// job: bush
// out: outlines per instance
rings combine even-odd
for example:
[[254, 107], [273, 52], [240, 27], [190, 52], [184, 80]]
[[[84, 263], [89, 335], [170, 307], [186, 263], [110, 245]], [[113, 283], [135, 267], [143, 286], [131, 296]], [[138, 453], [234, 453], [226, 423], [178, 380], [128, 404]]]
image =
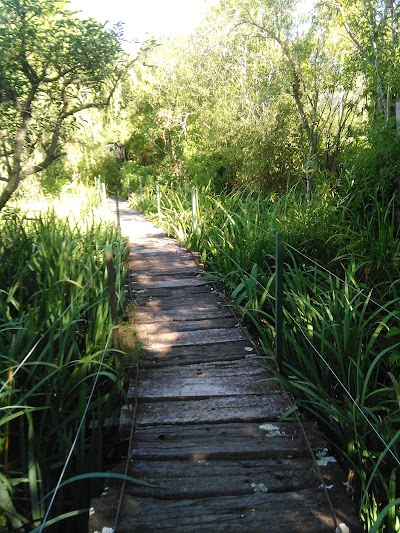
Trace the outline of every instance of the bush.
[[97, 177], [106, 184], [107, 192], [113, 195], [120, 195], [122, 187], [122, 174], [119, 162], [113, 153], [108, 153], [100, 158], [91, 169], [92, 178]]
[[382, 201], [387, 203], [392, 197], [398, 196], [400, 179], [400, 136], [396, 130], [394, 124], [390, 124], [385, 128], [378, 122], [369, 127], [367, 134], [344, 149], [341, 161], [345, 177], [343, 183], [346, 188], [350, 186], [361, 208], [371, 197], [371, 192], [378, 191]]

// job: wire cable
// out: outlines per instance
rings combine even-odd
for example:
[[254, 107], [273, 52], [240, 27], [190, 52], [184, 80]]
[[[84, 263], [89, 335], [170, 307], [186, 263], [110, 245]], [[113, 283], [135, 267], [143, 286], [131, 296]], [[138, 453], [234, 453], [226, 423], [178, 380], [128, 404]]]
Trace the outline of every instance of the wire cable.
[[325, 359], [322, 355], [310, 340], [306, 334], [301, 326], [287, 310], [284, 310], [287, 314], [296, 325], [297, 326], [308, 343], [323, 362], [341, 386], [348, 396], [354, 405], [358, 410], [381, 442], [385, 448], [392, 456], [400, 467], [400, 460], [394, 453], [376, 429], [375, 427], [365, 414], [362, 409], [354, 398], [351, 393], [345, 385], [331, 366]]
[[64, 465], [53, 493], [52, 497], [46, 512], [38, 533], [42, 533], [44, 527], [57, 494], [71, 458], [78, 440], [79, 435], [85, 421], [88, 410], [93, 397], [104, 361], [105, 355], [112, 337], [113, 329], [111, 326], [103, 351], [92, 387], [82, 416], [73, 442], [64, 464]]
[[371, 298], [367, 296], [355, 286], [347, 281], [344, 280], [330, 271], [315, 260], [309, 257], [294, 247], [287, 243], [284, 243], [284, 245], [297, 253], [307, 260], [315, 264], [319, 268], [327, 273], [342, 283], [347, 284], [362, 297], [370, 301], [379, 308], [384, 311], [391, 315], [398, 320], [400, 320], [400, 317]]

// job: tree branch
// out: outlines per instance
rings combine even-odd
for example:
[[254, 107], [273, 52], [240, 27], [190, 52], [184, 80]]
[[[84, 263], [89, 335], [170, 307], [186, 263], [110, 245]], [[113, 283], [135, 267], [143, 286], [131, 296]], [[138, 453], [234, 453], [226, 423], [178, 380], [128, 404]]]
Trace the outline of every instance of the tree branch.
[[[3, 155], [5, 160], [5, 164], [7, 171], [8, 176], [12, 175], [11, 174], [11, 168], [9, 159], [9, 155], [12, 155], [7, 151], [7, 147], [5, 143], [4, 137], [1, 133], [1, 138], [3, 150]], [[7, 181], [5, 178], [4, 181]]]

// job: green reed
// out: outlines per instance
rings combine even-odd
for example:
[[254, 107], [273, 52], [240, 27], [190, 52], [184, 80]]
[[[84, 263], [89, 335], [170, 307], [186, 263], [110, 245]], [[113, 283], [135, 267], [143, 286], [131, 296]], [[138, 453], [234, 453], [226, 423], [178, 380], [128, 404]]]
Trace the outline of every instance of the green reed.
[[[124, 287], [126, 245], [113, 225], [100, 222], [94, 210], [95, 201], [90, 197], [90, 203], [79, 218], [77, 213], [61, 219], [52, 210], [40, 213], [33, 219], [25, 219], [17, 213], [4, 212], [0, 220], [0, 232], [2, 236], [0, 278], [0, 459], [1, 466], [0, 495], [0, 530], [30, 531], [41, 524], [48, 502], [46, 495], [54, 488], [79, 426], [97, 372], [101, 375], [66, 476], [102, 470], [102, 443], [106, 428], [118, 417], [118, 408], [123, 390], [115, 370], [113, 347], [108, 348], [104, 366], [99, 366], [111, 325], [107, 275], [103, 251], [105, 245], [113, 244], [118, 286]], [[97, 480], [83, 478], [76, 484], [63, 488], [55, 502], [52, 517], [87, 507]], [[118, 296], [120, 309], [123, 309], [123, 289]], [[79, 199], [72, 194], [72, 201]]]
[[[276, 377], [296, 395], [297, 403], [318, 420], [349, 474], [349, 491], [353, 496], [366, 530], [400, 531], [399, 501], [400, 373], [400, 299], [398, 275], [399, 245], [394, 206], [381, 206], [375, 197], [367, 209], [373, 225], [357, 222], [350, 198], [341, 199], [325, 188], [309, 203], [293, 189], [284, 197], [254, 195], [243, 189], [214, 196], [209, 186], [198, 192], [197, 229], [193, 231], [190, 189], [166, 184], [160, 187], [162, 223], [167, 232], [193, 250], [199, 251], [208, 269], [225, 283], [234, 301], [257, 334], [266, 358], [272, 357], [275, 336], [274, 287], [275, 265], [274, 255], [276, 230], [283, 231], [285, 242], [321, 263], [334, 269], [343, 281], [287, 248], [284, 271], [284, 303], [285, 323], [282, 373]], [[149, 217], [158, 217], [154, 190], [151, 186], [142, 192]], [[388, 308], [388, 312], [372, 303], [377, 299]], [[373, 290], [367, 287], [366, 282], [372, 282]]]
[[[282, 379], [287, 387], [294, 392], [298, 402], [315, 416], [329, 437], [332, 445], [355, 475], [351, 490], [356, 493], [361, 515], [368, 531], [372, 525], [381, 505], [394, 499], [393, 491], [389, 490], [390, 480], [398, 468], [399, 449], [398, 443], [400, 420], [400, 406], [396, 380], [400, 370], [399, 341], [390, 336], [390, 330], [396, 326], [397, 319], [373, 304], [371, 300], [371, 293], [362, 293], [354, 289], [354, 267], [344, 275], [344, 285], [329, 274], [314, 268], [303, 268], [295, 263], [293, 256], [285, 271], [285, 309], [287, 330], [284, 349], [285, 361], [282, 369], [286, 377]], [[397, 527], [398, 517], [393, 516], [388, 527]], [[390, 308], [399, 302], [387, 300], [386, 305]], [[381, 438], [390, 446], [393, 456], [382, 442]]]

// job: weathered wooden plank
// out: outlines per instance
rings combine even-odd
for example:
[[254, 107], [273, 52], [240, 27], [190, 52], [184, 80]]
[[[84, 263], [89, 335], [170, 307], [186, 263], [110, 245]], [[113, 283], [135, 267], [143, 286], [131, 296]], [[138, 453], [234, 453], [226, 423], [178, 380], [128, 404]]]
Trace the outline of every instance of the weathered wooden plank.
[[[157, 460], [194, 460], [198, 461], [216, 459], [247, 459], [266, 458], [279, 460], [309, 456], [307, 445], [300, 427], [297, 423], [287, 423], [269, 422], [266, 418], [256, 424], [252, 422], [185, 425], [169, 425], [138, 427], [135, 434], [135, 443], [131, 453], [131, 458]], [[307, 423], [307, 434], [312, 447], [316, 450], [325, 450], [325, 443], [315, 424]]]
[[[215, 293], [209, 291], [200, 294], [196, 293], [181, 296], [175, 292], [172, 298], [167, 298], [151, 296], [151, 298], [146, 299], [146, 310], [151, 311], [155, 309], [159, 309], [161, 306], [164, 310], [173, 309], [179, 309], [187, 306], [189, 309], [194, 311], [198, 308], [228, 307], [224, 300]], [[139, 307], [138, 312], [141, 312], [143, 309]], [[188, 288], [196, 287], [196, 285], [192, 285]]]
[[[155, 257], [159, 258], [161, 262], [169, 260], [184, 262], [186, 261], [198, 264], [196, 256], [186, 249], [175, 246], [170, 246], [166, 249], [162, 249], [158, 252], [152, 248], [140, 246], [138, 242], [135, 247], [131, 248], [128, 259], [129, 264], [135, 267], [136, 263], [145, 262], [149, 262], [154, 263], [154, 259]], [[136, 249], [141, 252], [136, 253]]]
[[[181, 288], [167, 287], [145, 287], [147, 288], [132, 284], [127, 284], [127, 289], [130, 295], [132, 295], [137, 310], [142, 310], [145, 305], [152, 301], [157, 300], [160, 306], [167, 308], [171, 306], [171, 299], [181, 300], [184, 299], [190, 307], [197, 306], [197, 304], [194, 300], [196, 296], [203, 300], [197, 303], [202, 304], [202, 302], [209, 306], [211, 300], [207, 297], [210, 293], [210, 286], [207, 284]], [[133, 317], [134, 313], [130, 315]]]
[[[205, 280], [199, 274], [199, 272], [192, 269], [183, 271], [187, 275], [183, 275], [179, 272], [165, 272], [159, 273], [144, 271], [137, 272], [135, 276], [132, 276], [131, 281], [135, 284], [142, 286], [150, 286], [153, 281], [157, 283], [163, 281], [184, 281], [188, 279], [200, 279]], [[181, 287], [181, 285], [177, 285], [177, 287]], [[172, 288], [176, 288], [173, 285]]]
[[218, 361], [210, 363], [200, 363], [191, 365], [179, 366], [170, 365], [165, 367], [159, 368], [152, 370], [140, 370], [140, 380], [152, 378], [159, 379], [175, 378], [178, 376], [183, 379], [190, 377], [200, 377], [227, 378], [231, 377], [244, 376], [248, 377], [253, 376], [256, 381], [262, 377], [271, 378], [273, 375], [266, 366], [262, 364], [262, 360], [248, 358], [231, 361]]
[[168, 257], [163, 257], [161, 258], [155, 257], [151, 259], [131, 260], [132, 267], [130, 271], [130, 276], [135, 276], [135, 274], [143, 272], [143, 273], [150, 272], [156, 275], [166, 272], [172, 274], [180, 270], [186, 270], [192, 272], [201, 270], [198, 263], [193, 259], [189, 258], [184, 260], [181, 259], [181, 256], [177, 255], [172, 258]]
[[200, 286], [189, 287], [183, 288], [154, 288], [138, 289], [139, 293], [145, 294], [154, 298], [161, 298], [165, 299], [173, 297], [179, 298], [184, 297], [191, 297], [195, 294], [208, 294], [212, 291], [209, 285], [202, 285]]
[[[192, 359], [192, 362], [185, 364], [194, 364], [197, 362], [212, 362], [214, 361], [242, 359], [253, 354], [246, 353], [251, 350], [251, 342], [237, 341], [222, 343], [218, 346], [211, 344], [173, 346], [167, 345], [153, 346], [143, 346], [143, 353], [145, 358], [149, 361], [152, 359], [160, 362], [168, 360], [171, 364], [177, 358], [184, 360]], [[234, 344], [238, 345], [237, 349], [234, 348]]]
[[136, 309], [136, 323], [141, 324], [151, 322], [171, 322], [175, 320], [180, 322], [198, 320], [210, 320], [214, 318], [232, 317], [232, 314], [228, 307], [198, 307], [193, 309], [183, 307], [181, 308], [172, 308], [156, 310], [143, 310], [139, 308]]
[[[126, 489], [130, 494], [145, 497], [155, 497], [165, 499], [185, 499], [230, 496], [249, 494], [263, 491], [268, 492], [285, 492], [302, 490], [312, 487], [317, 488], [322, 484], [311, 458], [281, 459], [277, 460], [258, 457], [257, 459], [241, 458], [224, 460], [192, 459], [184, 461], [174, 460], [143, 460], [135, 458], [130, 461], [129, 475], [133, 477], [150, 483], [153, 487], [130, 484]], [[336, 463], [329, 463], [323, 470], [323, 477], [326, 485], [343, 484], [346, 480]], [[122, 465], [113, 471], [123, 473]]]
[[188, 267], [182, 266], [168, 267], [168, 265], [160, 266], [156, 269], [150, 266], [135, 269], [135, 272], [132, 272], [131, 277], [132, 281], [136, 281], [141, 282], [142, 279], [153, 277], [158, 280], [165, 279], [169, 279], [173, 277], [180, 277], [182, 278], [187, 277], [198, 276], [201, 271], [197, 266], [197, 268], [193, 266]]
[[[292, 533], [332, 533], [335, 528], [324, 492], [318, 488], [284, 493], [262, 493], [214, 498], [175, 500], [163, 500], [137, 497], [127, 494], [124, 499], [124, 506], [117, 529], [121, 533], [137, 531], [158, 531], [179, 533], [198, 532], [211, 533], [224, 531], [237, 533], [248, 532], [278, 533], [285, 531]], [[343, 488], [330, 490], [330, 495], [334, 503], [339, 521], [347, 524], [353, 533], [362, 532], [347, 504], [347, 499]], [[91, 516], [89, 532], [92, 533], [103, 526], [112, 525], [119, 494], [117, 489], [109, 488], [108, 505], [101, 517], [95, 513]]]
[[[275, 394], [268, 396], [249, 395], [245, 396], [215, 397], [204, 399], [193, 399], [189, 401], [173, 401], [147, 402], [143, 404], [139, 404], [137, 421], [139, 425], [174, 424], [193, 424], [206, 423], [267, 421], [276, 420], [290, 408], [291, 404], [286, 394]], [[124, 406], [121, 411], [120, 423], [122, 435], [124, 433], [123, 426], [129, 426], [131, 422], [131, 407]]]
[[[141, 264], [148, 263], [153, 265], [157, 263], [172, 262], [172, 263], [176, 262], [188, 264], [198, 265], [198, 262], [195, 256], [187, 250], [175, 246], [168, 251], [163, 249], [159, 254], [157, 254], [150, 250], [148, 254], [142, 253], [136, 254], [134, 249], [128, 256], [129, 265], [135, 270], [136, 266]], [[157, 261], [153, 261], [155, 257], [157, 257]]]
[[200, 270], [199, 264], [191, 255], [187, 254], [186, 255], [176, 254], [171, 255], [163, 254], [159, 256], [153, 256], [147, 257], [142, 254], [140, 257], [134, 257], [130, 256], [128, 259], [129, 266], [131, 267], [131, 273], [146, 271], [153, 271], [156, 273], [169, 269], [170, 272], [174, 272], [178, 269], [185, 269]]
[[167, 288], [184, 287], [200, 285], [206, 284], [209, 282], [203, 278], [198, 277], [190, 278], [186, 278], [170, 280], [157, 281], [152, 277], [148, 276], [144, 276], [140, 277], [138, 276], [133, 284], [134, 287], [138, 286], [146, 288], [148, 287], [159, 288]]
[[312, 460], [299, 458], [295, 460], [277, 461], [259, 458], [255, 460], [251, 459], [244, 460], [202, 460], [180, 461], [154, 461], [132, 460], [129, 475], [146, 481], [151, 484], [156, 485], [157, 488], [130, 485], [128, 491], [137, 496], [150, 496], [168, 499], [202, 498], [251, 494], [258, 490], [264, 490], [270, 492], [286, 492], [308, 488], [312, 485], [318, 487], [321, 483], [315, 471]]
[[[211, 295], [216, 298], [216, 301], [222, 301], [221, 296], [211, 285], [205, 285], [197, 287], [191, 287], [175, 288], [166, 295], [170, 296], [173, 295], [173, 298], [179, 299], [192, 298], [194, 294], [204, 293], [203, 297], [204, 299], [206, 294]], [[161, 296], [160, 299], [164, 299]], [[201, 299], [202, 298], [198, 296]]]
[[160, 351], [164, 351], [166, 347], [189, 346], [195, 346], [215, 344], [215, 345], [228, 342], [242, 341], [246, 340], [246, 336], [240, 328], [229, 328], [225, 329], [216, 329], [196, 331], [183, 331], [154, 334], [156, 335], [138, 332], [139, 339], [150, 345], [153, 352]]
[[240, 326], [236, 318], [227, 317], [223, 318], [197, 320], [177, 321], [147, 323], [138, 323], [136, 329], [139, 334], [145, 334], [158, 335], [171, 332], [196, 331], [217, 329], [226, 328], [235, 328]]
[[[170, 375], [166, 376], [157, 376], [157, 371], [153, 371], [153, 378], [145, 378], [141, 377], [138, 388], [138, 394], [142, 401], [147, 400], [151, 401], [154, 399], [172, 399], [172, 398], [188, 400], [194, 398], [203, 398], [220, 396], [222, 397], [238, 395], [267, 394], [279, 393], [281, 387], [274, 381], [260, 378], [256, 379], [254, 374], [237, 376], [217, 377], [213, 375], [209, 376], [200, 374], [195, 377], [182, 377], [177, 369], [177, 373], [174, 377]], [[128, 398], [133, 398], [135, 394], [135, 388], [132, 383], [128, 392]]]
[[230, 361], [254, 356], [254, 351], [250, 342], [240, 341], [237, 342], [220, 344], [218, 347], [211, 345], [166, 347], [162, 350], [155, 351], [149, 346], [143, 348], [143, 355], [140, 360], [140, 367], [155, 367], [168, 365], [193, 364], [220, 361]]
[[162, 241], [149, 240], [143, 241], [141, 239], [140, 243], [133, 243], [134, 245], [131, 249], [131, 253], [133, 257], [136, 255], [141, 256], [145, 255], [152, 256], [150, 255], [156, 256], [164, 254], [175, 255], [186, 253], [190, 254], [188, 251], [180, 248], [173, 244], [168, 243], [164, 246], [160, 246], [162, 243]]
[[[140, 369], [145, 369], [164, 368], [171, 365], [180, 366], [190, 365], [204, 362], [204, 357], [197, 353], [184, 353], [180, 354], [176, 353], [156, 353], [152, 354], [144, 351], [145, 355], [147, 355], [147, 359], [142, 359], [139, 364]], [[207, 359], [210, 362], [218, 362], [223, 360], [228, 361], [235, 361], [241, 358], [243, 359], [247, 356], [244, 354], [231, 354], [223, 356], [217, 351], [210, 352], [210, 353]], [[177, 348], [173, 348], [174, 352]]]
[[216, 307], [211, 304], [209, 305], [200, 305], [195, 308], [185, 307], [173, 307], [171, 306], [159, 308], [155, 305], [145, 308], [137, 307], [136, 312], [135, 319], [138, 324], [152, 322], [162, 322], [192, 320], [201, 320], [227, 317], [231, 317], [232, 313], [228, 307]]

